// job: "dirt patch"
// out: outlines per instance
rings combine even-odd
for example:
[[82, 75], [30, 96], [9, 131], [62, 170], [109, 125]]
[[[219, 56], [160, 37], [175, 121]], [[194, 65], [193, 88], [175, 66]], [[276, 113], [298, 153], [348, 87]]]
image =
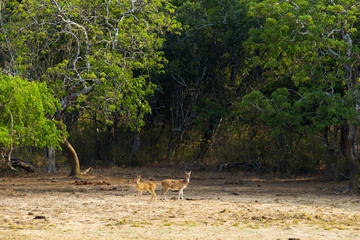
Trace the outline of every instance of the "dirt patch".
[[[176, 169], [123, 169], [117, 168], [106, 170], [92, 170], [86, 179], [77, 179], [66, 177], [66, 171], [55, 174], [40, 173], [19, 177], [0, 177], [0, 239], [165, 239], [178, 239], [186, 237], [190, 239], [301, 239], [360, 239], [360, 197], [341, 193], [346, 182], [335, 183], [306, 178], [300, 178], [276, 180], [269, 178], [260, 178], [245, 174], [202, 172], [193, 171], [189, 186], [184, 191], [184, 201], [177, 201], [177, 192], [168, 192], [168, 202], [160, 202], [161, 178], [183, 178], [183, 171]], [[148, 203], [151, 197], [150, 193], [143, 193], [142, 201], [136, 202], [136, 186], [135, 179], [137, 174], [141, 174], [144, 179], [157, 181], [157, 203]]]

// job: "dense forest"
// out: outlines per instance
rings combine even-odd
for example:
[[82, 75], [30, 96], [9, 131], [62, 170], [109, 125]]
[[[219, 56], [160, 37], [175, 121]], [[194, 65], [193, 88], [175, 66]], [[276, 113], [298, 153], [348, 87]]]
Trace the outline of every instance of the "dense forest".
[[20, 157], [39, 167], [46, 167], [50, 171], [56, 171], [56, 166], [71, 163], [71, 175], [80, 175], [80, 166], [108, 167], [114, 166], [184, 165], [188, 168], [239, 171], [249, 171], [279, 175], [306, 174], [323, 174], [330, 179], [349, 179], [348, 191], [357, 192], [359, 181], [359, 132], [360, 108], [359, 85], [360, 44], [358, 31], [360, 2], [353, 0], [102, 0], [5, 0], [0, 2], [0, 142], [5, 162], [9, 163], [12, 156]]

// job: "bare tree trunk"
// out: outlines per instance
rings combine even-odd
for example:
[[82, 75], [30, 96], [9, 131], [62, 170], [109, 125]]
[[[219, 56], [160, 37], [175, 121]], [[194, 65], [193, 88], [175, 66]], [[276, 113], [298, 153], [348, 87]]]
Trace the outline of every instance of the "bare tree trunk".
[[64, 138], [64, 143], [61, 143], [60, 145], [62, 149], [66, 152], [68, 156], [70, 161], [71, 171], [69, 175], [69, 176], [73, 176], [76, 177], [80, 176], [80, 165], [79, 160], [77, 154], [75, 150], [65, 137]]
[[53, 147], [46, 147], [45, 150], [45, 154], [46, 158], [48, 161], [48, 163], [46, 167], [46, 171], [49, 172], [56, 172], [56, 167], [55, 162], [56, 164], [55, 157], [55, 148]]
[[2, 150], [0, 155], [1, 157], [0, 163], [5, 165], [3, 166], [12, 170], [16, 170], [16, 169], [12, 167], [11, 161], [11, 157], [12, 151], [13, 150], [5, 149], [3, 151]]
[[[13, 143], [11, 143], [8, 149], [5, 149], [5, 152], [7, 156], [5, 158], [5, 165], [11, 169], [14, 170], [16, 169], [12, 167], [11, 162], [11, 157], [13, 150]], [[14, 134], [13, 127], [13, 117], [12, 113], [10, 113], [11, 125], [11, 131], [10, 136], [12, 140]], [[3, 156], [3, 153], [2, 154]]]
[[64, 133], [62, 118], [65, 111], [63, 110], [56, 118], [57, 121], [59, 122], [58, 127], [59, 129], [63, 131], [63, 143], [60, 143], [62, 150], [66, 152], [69, 158], [70, 162], [71, 171], [69, 175], [70, 176], [79, 177], [81, 173], [80, 170], [80, 165], [79, 160], [77, 154], [75, 150], [69, 142], [66, 137]]
[[93, 119], [95, 126], [95, 136], [94, 143], [95, 141], [94, 151], [94, 155], [97, 160], [101, 160], [102, 158], [100, 154], [101, 146], [101, 144], [99, 138], [99, 131], [97, 119], [97, 113], [95, 108], [94, 112], [94, 116]]

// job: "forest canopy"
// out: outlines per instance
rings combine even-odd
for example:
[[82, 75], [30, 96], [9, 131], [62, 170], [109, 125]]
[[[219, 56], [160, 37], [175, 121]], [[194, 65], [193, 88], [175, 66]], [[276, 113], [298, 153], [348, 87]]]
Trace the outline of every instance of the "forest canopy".
[[359, 175], [358, 130], [360, 114], [359, 83], [359, 1], [264, 0], [258, 1], [211, 0], [187, 1], [144, 0], [68, 1], [45, 0], [37, 1], [28, 0], [18, 1], [8, 0], [0, 3], [0, 68], [3, 73], [46, 85], [60, 104], [58, 110], [48, 115], [66, 126], [69, 136], [64, 136], [61, 145], [72, 163], [72, 175], [78, 175], [80, 163], [87, 165], [109, 165], [183, 164], [214, 169], [220, 166], [229, 166], [238, 171], [255, 171], [259, 173], [290, 174], [321, 173], [332, 179], [349, 178], [348, 191], [357, 191]]

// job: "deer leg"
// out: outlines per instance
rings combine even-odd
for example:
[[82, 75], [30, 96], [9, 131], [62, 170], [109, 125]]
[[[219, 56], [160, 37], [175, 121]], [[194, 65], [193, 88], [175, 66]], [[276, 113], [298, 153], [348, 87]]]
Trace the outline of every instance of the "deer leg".
[[182, 190], [179, 190], [178, 199], [179, 201], [181, 197], [181, 194]]
[[141, 190], [138, 190], [137, 202], [139, 202], [140, 198], [141, 198], [142, 192]]
[[181, 189], [180, 193], [181, 191], [181, 200], [183, 200], [183, 189]]
[[156, 202], [156, 194], [154, 189], [153, 188], [150, 192], [152, 195], [150, 202], [154, 199], [154, 202]]
[[163, 188], [162, 192], [161, 193], [161, 199], [163, 202], [163, 195], [166, 202], [167, 201], [166, 194], [168, 190], [168, 189]]

